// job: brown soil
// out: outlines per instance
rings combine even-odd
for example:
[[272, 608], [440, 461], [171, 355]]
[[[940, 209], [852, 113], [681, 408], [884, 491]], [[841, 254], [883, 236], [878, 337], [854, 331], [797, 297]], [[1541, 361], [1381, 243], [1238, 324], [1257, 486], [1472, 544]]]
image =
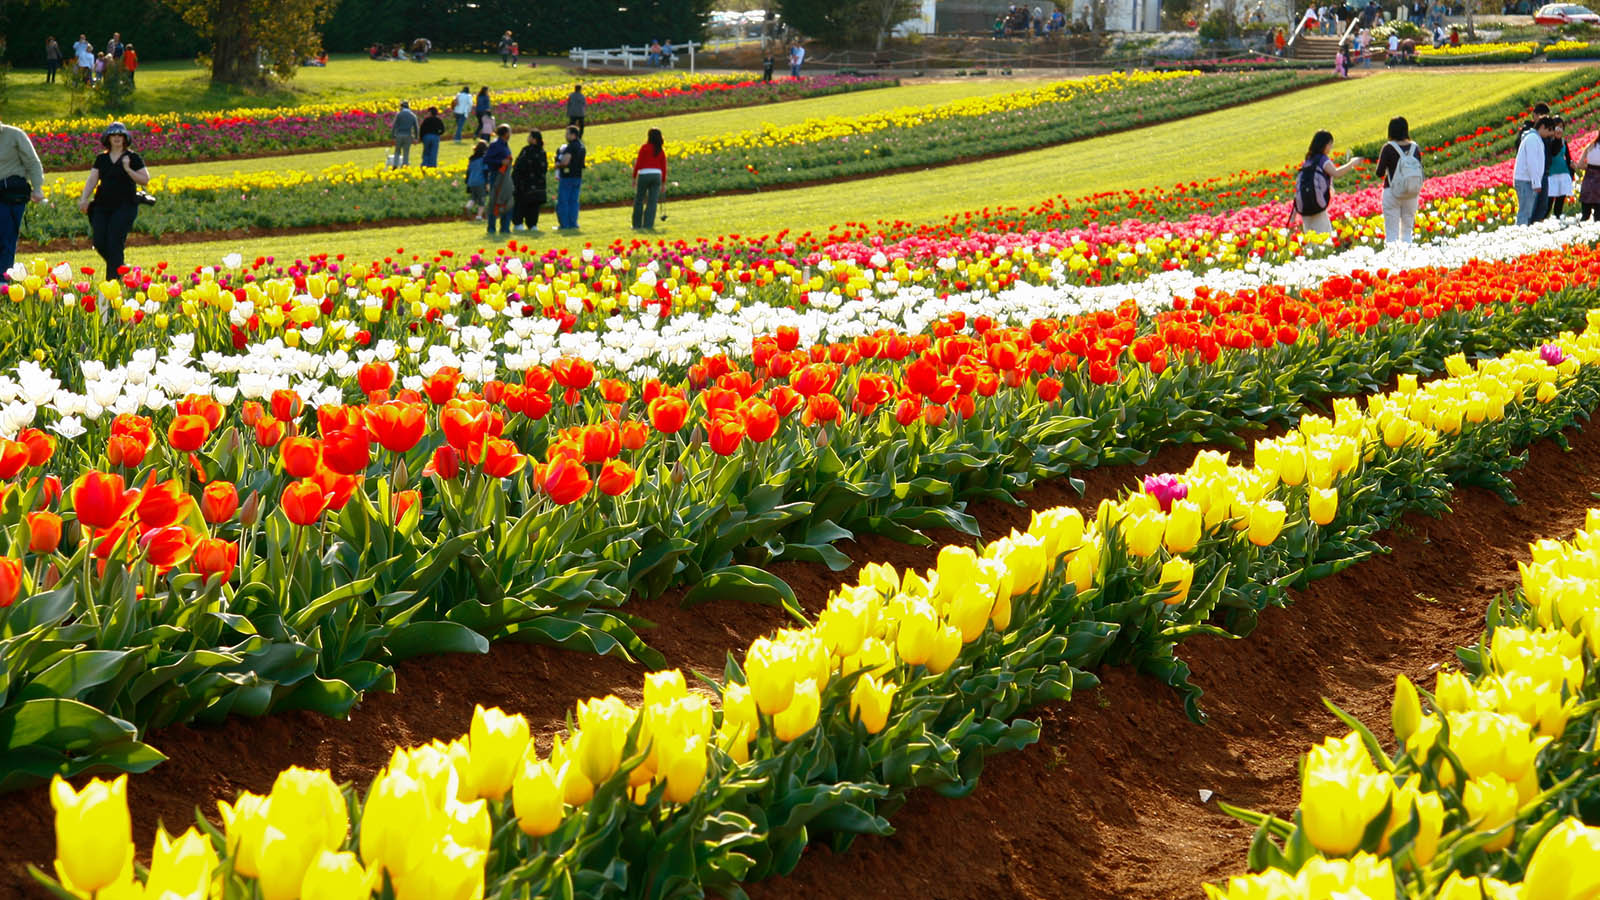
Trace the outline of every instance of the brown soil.
[[[1386, 740], [1394, 677], [1402, 672], [1430, 689], [1439, 665], [1451, 662], [1453, 648], [1476, 639], [1488, 599], [1518, 583], [1515, 561], [1526, 558], [1533, 539], [1566, 535], [1581, 524], [1600, 482], [1600, 431], [1575, 436], [1570, 454], [1548, 441], [1532, 449], [1530, 465], [1514, 478], [1522, 504], [1512, 507], [1478, 488], [1456, 492], [1453, 514], [1439, 520], [1411, 516], [1383, 539], [1394, 551], [1296, 593], [1293, 606], [1264, 614], [1258, 631], [1245, 641], [1194, 640], [1179, 650], [1193, 668], [1211, 724], [1194, 725], [1169, 687], [1125, 670], [1103, 671], [1103, 690], [1039, 710], [1043, 738], [1025, 751], [993, 757], [975, 794], [957, 801], [919, 792], [893, 820], [899, 832], [890, 838], [859, 840], [846, 855], [814, 846], [791, 877], [749, 886], [754, 900], [895, 897], [1081, 900], [1200, 897], [1200, 882], [1242, 872], [1252, 830], [1218, 811], [1216, 801], [1287, 816], [1298, 800], [1296, 761], [1309, 744], [1345, 730], [1321, 704], [1324, 696], [1360, 718]], [[1200, 790], [1216, 792], [1211, 802], [1201, 803]]]
[[[1123, 670], [1102, 671], [1105, 689], [1039, 710], [1044, 739], [1027, 750], [994, 758], [975, 796], [954, 802], [921, 792], [895, 818], [897, 836], [860, 842], [842, 857], [816, 847], [792, 877], [750, 887], [755, 898], [901, 896], [910, 888], [930, 897], [1105, 898], [1197, 896], [1199, 881], [1241, 869], [1249, 831], [1198, 800], [1200, 788], [1238, 805], [1285, 813], [1294, 805], [1294, 760], [1307, 744], [1334, 730], [1336, 722], [1319, 705], [1324, 695], [1380, 726], [1395, 672], [1431, 683], [1430, 667], [1477, 632], [1486, 598], [1512, 583], [1528, 542], [1576, 526], [1600, 476], [1593, 475], [1600, 435], [1577, 436], [1573, 455], [1542, 444], [1516, 482], [1526, 504], [1513, 508], [1478, 490], [1458, 492], [1456, 516], [1407, 522], [1390, 537], [1396, 552], [1313, 586], [1288, 610], [1268, 612], [1256, 634], [1242, 642], [1196, 641], [1185, 647], [1213, 722], [1207, 727], [1189, 723], [1170, 688]], [[137, 842], [148, 849], [158, 819], [182, 828], [198, 806], [214, 819], [215, 802], [244, 789], [265, 792], [277, 772], [291, 764], [329, 768], [337, 779], [364, 783], [386, 760], [392, 748], [463, 733], [475, 702], [527, 714], [542, 735], [557, 729], [574, 700], [611, 691], [636, 699], [643, 667], [622, 661], [504, 642], [482, 656], [449, 655], [415, 660], [400, 667], [396, 693], [370, 695], [346, 722], [303, 712], [162, 730], [148, 739], [171, 758], [151, 773], [129, 778]], [[657, 623], [645, 638], [675, 665], [719, 672], [726, 652], [786, 622], [776, 609], [732, 602], [682, 609], [673, 592], [657, 600], [629, 602], [628, 611]], [[43, 789], [0, 796], [0, 816], [12, 824], [0, 855], [0, 897], [34, 895], [22, 871], [25, 863], [46, 864], [54, 849], [50, 807]], [[1144, 473], [1182, 470], [1201, 447], [1166, 447], [1145, 465], [1089, 470], [1082, 497], [1063, 482], [1044, 483], [1025, 498], [1032, 509], [1067, 503], [1087, 509]], [[807, 609], [816, 610], [856, 569], [834, 574], [817, 565], [777, 564]], [[853, 559], [929, 567], [934, 551], [867, 536], [843, 548]], [[1026, 525], [1029, 509], [985, 502], [971, 509], [989, 536]], [[942, 543], [966, 539], [945, 532], [931, 536]]]

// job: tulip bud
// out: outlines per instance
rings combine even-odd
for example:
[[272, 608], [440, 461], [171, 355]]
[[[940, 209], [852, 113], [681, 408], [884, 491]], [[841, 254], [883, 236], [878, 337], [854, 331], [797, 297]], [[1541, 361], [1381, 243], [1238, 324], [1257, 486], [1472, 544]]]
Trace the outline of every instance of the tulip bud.
[[1308, 501], [1308, 515], [1311, 521], [1320, 526], [1329, 524], [1334, 518], [1337, 512], [1338, 496], [1336, 489], [1319, 487], [1314, 487], [1309, 490]]
[[397, 463], [391, 478], [392, 487], [395, 493], [407, 489], [409, 478], [408, 468], [405, 460], [401, 459]]
[[1160, 582], [1163, 589], [1173, 592], [1163, 601], [1169, 605], [1176, 605], [1187, 601], [1192, 586], [1194, 567], [1190, 561], [1180, 556], [1175, 556], [1164, 563], [1160, 575]]
[[1286, 515], [1286, 509], [1283, 503], [1276, 501], [1260, 501], [1251, 506], [1249, 514], [1248, 539], [1257, 546], [1264, 547], [1272, 543], [1281, 533]]
[[876, 735], [884, 729], [893, 698], [898, 688], [895, 684], [886, 680], [881, 682], [869, 673], [864, 675], [856, 682], [851, 695], [851, 715], [859, 720], [869, 734]]
[[934, 674], [941, 674], [948, 670], [960, 653], [962, 642], [962, 632], [952, 625], [943, 625], [936, 634], [932, 654], [925, 664], [929, 671]]
[[126, 774], [108, 782], [93, 778], [79, 793], [57, 775], [52, 781], [50, 792], [55, 815], [56, 849], [55, 871], [62, 881], [73, 890], [91, 894], [114, 883], [131, 878], [133, 850], [130, 816], [126, 798]]
[[511, 787], [517, 768], [529, 744], [530, 734], [528, 721], [522, 715], [508, 715], [497, 708], [487, 710], [480, 705], [475, 707], [468, 738], [470, 778], [474, 796], [500, 801]]
[[192, 826], [174, 841], [163, 827], [158, 827], [149, 873], [145, 886], [145, 897], [206, 897], [210, 890], [213, 873], [219, 862], [210, 841]]
[[809, 731], [817, 722], [820, 710], [820, 699], [817, 683], [809, 678], [794, 686], [792, 702], [781, 712], [773, 716], [774, 729], [779, 739], [786, 742], [794, 740]]
[[1409, 740], [1416, 731], [1421, 719], [1421, 709], [1419, 697], [1415, 685], [1402, 673], [1396, 679], [1394, 698], [1392, 706], [1392, 726], [1395, 737], [1402, 744]]
[[552, 833], [561, 824], [564, 814], [563, 791], [555, 771], [548, 762], [537, 762], [525, 757], [518, 766], [512, 787], [513, 805], [520, 829], [531, 837], [540, 838]]
[[240, 521], [244, 528], [250, 528], [259, 521], [261, 500], [260, 491], [253, 491], [240, 509]]
[[759, 710], [766, 715], [776, 715], [788, 707], [792, 700], [795, 686], [793, 672], [795, 668], [792, 650], [787, 645], [762, 638], [752, 643], [746, 654], [744, 665], [747, 684]]
[[1174, 501], [1166, 524], [1163, 541], [1168, 552], [1175, 555], [1186, 553], [1195, 547], [1200, 538], [1203, 526], [1203, 517], [1200, 507], [1193, 501], [1185, 499]]

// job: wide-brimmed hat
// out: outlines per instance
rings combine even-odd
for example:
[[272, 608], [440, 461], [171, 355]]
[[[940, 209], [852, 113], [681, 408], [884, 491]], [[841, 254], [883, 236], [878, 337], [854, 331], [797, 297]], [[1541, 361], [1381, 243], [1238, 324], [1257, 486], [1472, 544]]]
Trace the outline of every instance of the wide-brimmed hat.
[[131, 146], [131, 135], [126, 125], [117, 120], [108, 125], [102, 135], [101, 142], [104, 147], [109, 148], [109, 138], [114, 135], [120, 135], [124, 137], [125, 141], [125, 146]]

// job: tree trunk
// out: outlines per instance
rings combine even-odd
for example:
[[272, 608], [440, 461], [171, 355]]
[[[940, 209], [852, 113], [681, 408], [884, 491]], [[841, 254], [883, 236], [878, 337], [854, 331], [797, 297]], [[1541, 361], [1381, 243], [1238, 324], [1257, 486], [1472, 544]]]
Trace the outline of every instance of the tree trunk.
[[213, 35], [212, 82], [236, 85], [249, 85], [260, 81], [256, 44], [250, 31], [250, 0], [220, 0], [212, 24]]

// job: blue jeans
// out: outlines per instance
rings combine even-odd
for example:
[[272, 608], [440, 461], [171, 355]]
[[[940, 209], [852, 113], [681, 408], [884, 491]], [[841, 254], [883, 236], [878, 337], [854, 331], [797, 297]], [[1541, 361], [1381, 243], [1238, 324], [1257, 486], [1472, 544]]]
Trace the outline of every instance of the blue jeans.
[[558, 227], [565, 229], [574, 229], [578, 228], [579, 202], [579, 194], [582, 181], [581, 177], [572, 177], [560, 176], [558, 180], [558, 193], [556, 207]]
[[437, 167], [441, 135], [429, 134], [421, 137], [423, 152], [421, 166], [426, 167]]
[[19, 238], [20, 230], [27, 204], [12, 204], [0, 203], [0, 276], [14, 266], [16, 249]]
[[1548, 199], [1545, 190], [1535, 191], [1533, 182], [1517, 180], [1514, 185], [1518, 200], [1516, 218], [1516, 223], [1520, 225], [1530, 224], [1543, 220], [1548, 212]]
[[456, 125], [454, 138], [455, 142], [461, 142], [465, 122], [468, 117], [464, 114], [456, 113], [455, 120]]

